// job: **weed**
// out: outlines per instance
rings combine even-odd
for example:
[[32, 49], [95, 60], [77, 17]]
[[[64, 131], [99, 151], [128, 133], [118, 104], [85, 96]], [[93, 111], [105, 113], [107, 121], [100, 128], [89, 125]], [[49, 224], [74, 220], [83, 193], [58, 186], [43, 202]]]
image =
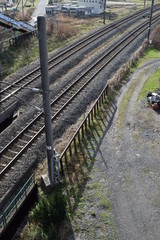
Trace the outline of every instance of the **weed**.
[[151, 91], [152, 92], [157, 90], [159, 86], [160, 73], [160, 69], [159, 68], [156, 72], [149, 76], [147, 80], [145, 82], [140, 92], [137, 100], [140, 100], [146, 97], [147, 93], [147, 92]]

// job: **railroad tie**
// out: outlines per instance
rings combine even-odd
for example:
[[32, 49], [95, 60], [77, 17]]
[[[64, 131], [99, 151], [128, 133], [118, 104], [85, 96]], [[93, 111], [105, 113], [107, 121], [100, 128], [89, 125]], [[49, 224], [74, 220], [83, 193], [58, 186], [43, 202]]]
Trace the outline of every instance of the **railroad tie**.
[[7, 150], [12, 153], [17, 155], [19, 153], [10, 149]]
[[[21, 139], [18, 140], [21, 141], [21, 142], [26, 144], [27, 143], [29, 142]], [[17, 144], [17, 146], [18, 146], [18, 145]], [[22, 147], [23, 147], [23, 146], [22, 145]]]
[[29, 129], [28, 131], [31, 133], [36, 134], [37, 132]]
[[31, 138], [34, 136], [31, 135], [27, 135], [29, 134], [24, 133], [24, 136]]
[[0, 164], [2, 167], [6, 167], [6, 164], [2, 163]]
[[2, 155], [2, 158], [5, 158], [9, 160], [13, 160], [11, 159], [13, 158], [6, 155]]
[[19, 148], [23, 148], [24, 146], [17, 144], [18, 149]]

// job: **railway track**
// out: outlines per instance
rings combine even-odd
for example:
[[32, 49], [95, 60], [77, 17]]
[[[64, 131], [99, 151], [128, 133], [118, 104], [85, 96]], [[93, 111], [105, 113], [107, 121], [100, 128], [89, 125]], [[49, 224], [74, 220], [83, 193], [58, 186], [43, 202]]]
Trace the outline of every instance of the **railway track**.
[[[102, 37], [110, 32], [136, 18], [141, 17], [148, 14], [150, 9], [148, 8], [139, 11], [129, 16], [123, 18], [107, 26], [84, 38], [80, 41], [79, 42], [74, 44], [68, 48], [64, 51], [58, 54], [48, 61], [48, 69], [50, 70], [52, 69], [67, 59], [71, 56], [85, 47], [89, 46], [92, 43], [98, 40]], [[3, 88], [0, 92], [1, 96], [0, 103], [0, 109], [5, 109], [2, 107], [6, 105], [8, 100], [12, 97], [30, 84], [37, 80], [41, 75], [40, 67], [37, 67], [37, 68], [30, 72], [26, 75], [18, 79], [14, 82]], [[155, 6], [154, 11], [156, 11], [160, 9], [160, 5], [159, 4]], [[3, 82], [1, 82], [1, 85], [3, 85]]]
[[[69, 86], [51, 103], [52, 115], [52, 121], [57, 121], [59, 116], [72, 102], [81, 91], [85, 89], [86, 86], [93, 81], [98, 74], [124, 49], [131, 43], [141, 34], [148, 29], [148, 23], [144, 23], [130, 33], [124, 38], [116, 44], [111, 49], [107, 50], [103, 56], [102, 56], [95, 62], [80, 76]], [[0, 151], [1, 158], [0, 163], [0, 180], [3, 181], [3, 177], [10, 171], [14, 168], [14, 164], [21, 160], [22, 155], [24, 156], [27, 151], [36, 140], [44, 131], [44, 117], [43, 113], [39, 113], [39, 115], [34, 118], [19, 134]], [[153, 17], [152, 22], [153, 24], [160, 20], [160, 14]]]

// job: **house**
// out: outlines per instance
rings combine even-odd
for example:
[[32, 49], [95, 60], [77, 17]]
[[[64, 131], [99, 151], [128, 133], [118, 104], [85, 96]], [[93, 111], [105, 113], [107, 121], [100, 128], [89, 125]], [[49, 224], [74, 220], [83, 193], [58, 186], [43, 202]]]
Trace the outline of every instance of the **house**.
[[83, 6], [79, 6], [68, 4], [64, 4], [62, 5], [56, 5], [48, 6], [45, 8], [46, 12], [46, 17], [51, 17], [59, 13], [62, 13], [69, 16], [69, 15], [76, 16], [87, 16], [91, 15], [92, 11], [91, 11], [92, 9], [88, 7]]
[[78, 0], [78, 5], [83, 6], [85, 6], [87, 8], [91, 8], [92, 14], [100, 14], [104, 12], [104, 6], [105, 0]]

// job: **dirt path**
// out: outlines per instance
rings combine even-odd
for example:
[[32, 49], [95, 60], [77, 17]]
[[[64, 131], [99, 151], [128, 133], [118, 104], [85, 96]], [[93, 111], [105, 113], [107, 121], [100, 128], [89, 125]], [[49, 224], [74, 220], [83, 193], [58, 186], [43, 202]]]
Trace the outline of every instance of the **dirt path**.
[[[101, 146], [101, 152], [106, 156], [110, 156], [106, 159], [108, 167], [106, 173], [108, 176], [109, 187], [111, 192], [111, 201], [113, 214], [113, 218], [117, 226], [118, 235], [121, 240], [152, 240], [152, 239], [156, 240], [160, 239], [160, 157], [160, 115], [149, 107], [147, 105], [146, 101], [137, 101], [138, 95], [142, 87], [148, 76], [152, 74], [160, 65], [160, 61], [155, 61], [151, 62], [142, 68], [136, 71], [128, 85], [124, 90], [119, 100], [117, 112], [112, 125]], [[124, 102], [124, 98], [132, 88], [134, 90], [124, 112], [121, 106]], [[137, 85], [137, 79], [141, 79], [140, 80]], [[134, 83], [136, 87], [133, 87]]]
[[138, 95], [144, 83], [148, 77], [160, 67], [160, 60], [153, 60], [135, 72], [131, 77], [130, 81], [124, 88], [119, 98], [117, 103], [113, 103], [107, 115], [107, 121], [99, 124], [93, 132], [92, 137], [88, 140], [86, 152], [89, 157], [84, 165], [86, 169], [82, 167], [82, 171], [84, 180], [74, 189], [73, 182], [71, 187], [66, 192], [73, 191], [77, 197], [75, 201], [69, 199], [74, 216], [70, 222], [70, 226], [67, 225], [63, 239], [68, 240], [119, 240], [160, 240], [160, 141], [160, 114], [156, 112], [148, 106], [146, 100], [137, 101]]

